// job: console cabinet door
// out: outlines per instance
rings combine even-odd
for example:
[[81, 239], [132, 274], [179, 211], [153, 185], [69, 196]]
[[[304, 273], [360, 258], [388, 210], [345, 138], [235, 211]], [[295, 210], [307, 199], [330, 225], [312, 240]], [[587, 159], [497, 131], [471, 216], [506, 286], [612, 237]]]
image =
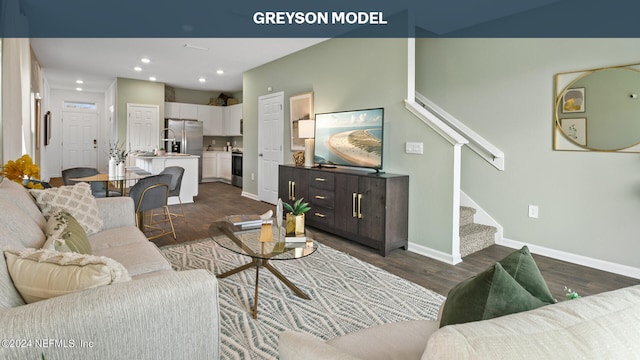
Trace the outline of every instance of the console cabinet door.
[[278, 181], [279, 187], [279, 196], [282, 200], [284, 202], [291, 204], [300, 198], [308, 199], [308, 191], [309, 185], [308, 174], [308, 170], [304, 168], [299, 168], [283, 166], [279, 166], [279, 177]]
[[386, 202], [385, 198], [386, 190], [386, 180], [377, 178], [363, 176], [359, 178], [357, 203], [356, 206], [358, 210], [358, 234], [364, 237], [378, 241], [385, 241], [385, 224]]
[[354, 233], [358, 233], [357, 201], [358, 189], [358, 181], [359, 177], [355, 175], [336, 174], [335, 179], [335, 213], [334, 226], [339, 230]]

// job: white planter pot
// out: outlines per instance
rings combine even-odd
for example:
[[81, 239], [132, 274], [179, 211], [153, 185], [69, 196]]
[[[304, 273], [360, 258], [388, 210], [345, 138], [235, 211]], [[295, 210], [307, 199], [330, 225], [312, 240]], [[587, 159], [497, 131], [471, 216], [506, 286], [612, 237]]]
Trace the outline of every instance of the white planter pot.
[[117, 166], [117, 177], [124, 177], [125, 175], [125, 163], [123, 162], [124, 163], [119, 163]]
[[112, 158], [110, 158], [109, 161], [109, 168], [108, 166], [109, 172], [109, 177], [115, 177], [117, 172], [117, 167], [116, 160]]

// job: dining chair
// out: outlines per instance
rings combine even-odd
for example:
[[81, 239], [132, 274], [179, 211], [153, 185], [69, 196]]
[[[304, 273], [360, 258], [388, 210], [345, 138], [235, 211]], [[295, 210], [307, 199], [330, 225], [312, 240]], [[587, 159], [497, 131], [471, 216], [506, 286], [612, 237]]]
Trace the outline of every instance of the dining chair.
[[[171, 180], [171, 175], [165, 174], [159, 174], [146, 177], [141, 179], [130, 188], [129, 195], [133, 200], [136, 216], [136, 224], [141, 231], [145, 232], [146, 228], [152, 231], [159, 231], [161, 233], [146, 237], [150, 240], [163, 236], [171, 234], [175, 240], [176, 235], [171, 216], [169, 212], [168, 203], [169, 192]], [[165, 230], [160, 227], [156, 227], [151, 224], [145, 226], [144, 219], [144, 213], [158, 208], [162, 208], [169, 222], [171, 231]]]
[[172, 176], [171, 183], [169, 189], [169, 197], [178, 197], [179, 204], [180, 206], [181, 214], [169, 213], [176, 218], [178, 217], [182, 217], [186, 224], [187, 221], [180, 195], [182, 181], [185, 169], [181, 167], [177, 166], [168, 166], [158, 174], [167, 174]]
[[[86, 167], [75, 167], [62, 170], [62, 179], [64, 185], [73, 185], [79, 182], [70, 179], [77, 178], [81, 178], [96, 175], [100, 172], [96, 168]], [[107, 190], [104, 183], [99, 181], [95, 181], [90, 183], [92, 193], [94, 197], [99, 198], [107, 196]], [[121, 196], [121, 192], [113, 190], [109, 190], [108, 196]]]

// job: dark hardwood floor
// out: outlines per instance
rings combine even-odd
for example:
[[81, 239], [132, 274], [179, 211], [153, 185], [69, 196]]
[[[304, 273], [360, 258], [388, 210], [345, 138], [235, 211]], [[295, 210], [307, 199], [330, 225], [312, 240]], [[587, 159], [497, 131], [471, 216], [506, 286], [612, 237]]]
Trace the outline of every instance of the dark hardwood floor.
[[[314, 234], [317, 241], [384, 269], [401, 277], [444, 295], [457, 283], [484, 270], [513, 251], [513, 249], [495, 245], [464, 258], [462, 263], [455, 265], [449, 265], [427, 257], [399, 249], [393, 251], [386, 257], [380, 256], [377, 251], [347, 240], [315, 229]], [[187, 216], [187, 223], [180, 218], [174, 221], [177, 239], [167, 236], [152, 240], [156, 245], [163, 246], [207, 238], [209, 223], [228, 215], [262, 213], [275, 207], [271, 205], [241, 196], [241, 188], [218, 182], [199, 184], [199, 194], [193, 203], [183, 205]], [[640, 284], [640, 280], [598, 270], [537, 255], [533, 255], [553, 295], [559, 300], [564, 300], [564, 287], [566, 286], [585, 296], [633, 285]], [[170, 205], [171, 212], [179, 212], [178, 205]], [[57, 186], [56, 180], [51, 180], [52, 185]]]
[[[514, 250], [495, 245], [467, 257], [458, 265], [448, 265], [421, 255], [399, 249], [393, 251], [386, 257], [380, 256], [377, 251], [339, 237], [318, 230], [314, 230], [317, 241], [384, 269], [401, 277], [444, 295], [457, 283], [482, 271]], [[183, 205], [188, 218], [186, 223], [181, 219], [174, 221], [177, 236], [177, 240], [167, 236], [153, 240], [158, 246], [162, 246], [207, 238], [209, 224], [215, 220], [231, 214], [254, 213], [262, 213], [270, 209], [275, 209], [272, 205], [246, 198], [241, 196], [241, 188], [222, 183], [200, 183], [199, 194], [194, 203]], [[553, 295], [559, 300], [564, 300], [564, 286], [569, 287], [584, 296], [638, 284], [640, 280], [614, 274], [541, 256], [533, 255]], [[178, 205], [170, 206], [172, 212], [178, 211]]]

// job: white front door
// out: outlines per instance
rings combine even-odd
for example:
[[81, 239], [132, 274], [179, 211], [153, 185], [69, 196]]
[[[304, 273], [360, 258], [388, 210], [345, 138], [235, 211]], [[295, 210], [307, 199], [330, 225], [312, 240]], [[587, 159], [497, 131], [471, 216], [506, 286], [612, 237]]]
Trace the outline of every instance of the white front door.
[[[149, 105], [127, 104], [127, 125], [128, 151], [153, 151], [158, 145], [160, 133], [159, 126], [159, 120], [158, 116], [159, 110], [157, 105]], [[131, 165], [132, 157], [128, 157], [127, 165]]]
[[284, 93], [281, 92], [259, 97], [259, 112], [258, 116], [259, 124], [259, 130], [258, 145], [259, 149], [258, 168], [259, 177], [258, 186], [258, 194], [259, 200], [276, 205], [278, 197], [278, 168], [283, 162], [284, 100]]
[[77, 167], [90, 167], [97, 168], [97, 144], [98, 132], [97, 128], [98, 122], [98, 113], [94, 111], [62, 111], [62, 118], [63, 127], [62, 138], [62, 152], [63, 156], [62, 161], [62, 169]]

